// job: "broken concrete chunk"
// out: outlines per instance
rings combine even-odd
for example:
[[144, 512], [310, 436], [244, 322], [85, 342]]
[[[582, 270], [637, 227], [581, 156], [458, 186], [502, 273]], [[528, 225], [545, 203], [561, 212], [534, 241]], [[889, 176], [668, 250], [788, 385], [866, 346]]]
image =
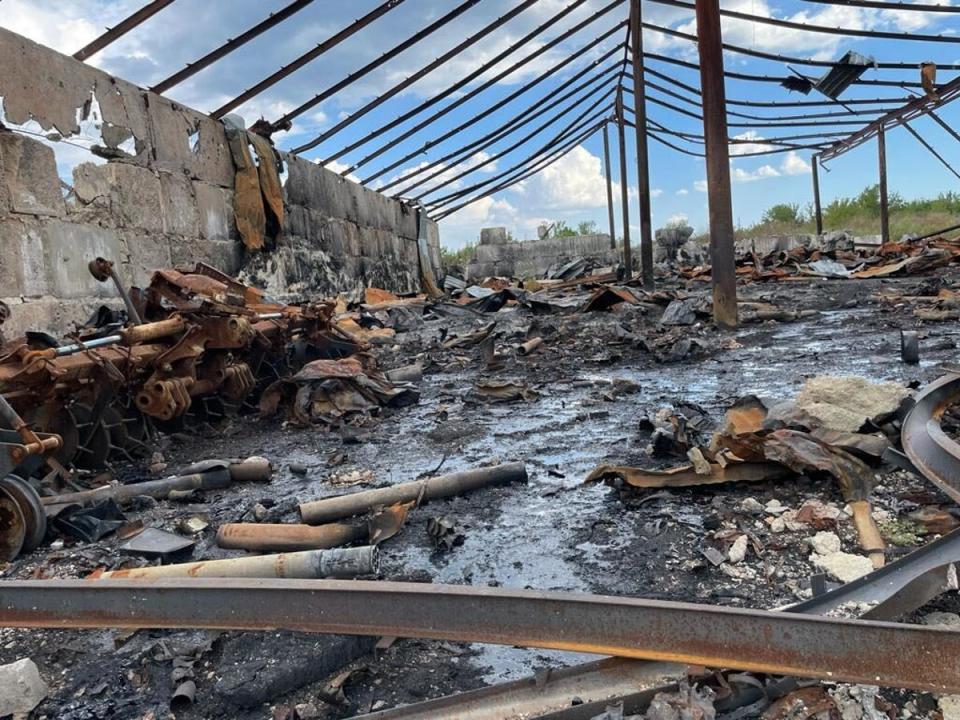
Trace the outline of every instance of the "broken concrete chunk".
[[796, 400], [797, 406], [821, 421], [825, 427], [839, 431], [856, 432], [869, 420], [878, 420], [895, 412], [910, 394], [908, 389], [895, 382], [872, 383], [864, 378], [856, 376], [822, 376], [808, 379]]
[[842, 552], [836, 552], [827, 554], [812, 554], [810, 560], [815, 566], [825, 571], [834, 579], [844, 583], [851, 582], [873, 571], [874, 567], [870, 559], [866, 557]]
[[839, 538], [835, 533], [829, 532], [818, 532], [811, 538], [808, 541], [815, 553], [823, 555], [839, 552], [841, 549], [841, 543]]
[[15, 213], [60, 217], [65, 213], [65, 205], [61, 191], [54, 153], [51, 148], [38, 141], [13, 132], [1, 132], [0, 137], [0, 186], [5, 186], [9, 196], [10, 209]]
[[943, 695], [938, 700], [938, 706], [943, 717], [943, 720], [960, 720], [960, 695]]
[[748, 539], [746, 535], [740, 535], [733, 543], [728, 552], [728, 558], [731, 563], [735, 564], [740, 562], [745, 559], [748, 545]]
[[47, 696], [49, 689], [47, 685], [43, 680], [35, 663], [30, 658], [24, 658], [9, 664], [0, 666], [0, 717], [29, 713]]
[[954, 629], [960, 628], [960, 617], [957, 613], [943, 612], [938, 611], [926, 614], [923, 618], [924, 624], [933, 626], [948, 627]]

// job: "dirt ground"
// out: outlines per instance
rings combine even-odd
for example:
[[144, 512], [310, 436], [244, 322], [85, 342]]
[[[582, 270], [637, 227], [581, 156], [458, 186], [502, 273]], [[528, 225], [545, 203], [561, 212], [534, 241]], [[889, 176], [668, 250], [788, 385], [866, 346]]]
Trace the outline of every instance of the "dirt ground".
[[[530, 481], [430, 503], [413, 510], [403, 531], [382, 545], [381, 579], [588, 592], [761, 608], [779, 608], [809, 595], [811, 528], [775, 533], [750, 498], [796, 509], [809, 498], [844, 507], [839, 488], [830, 479], [810, 478], [654, 492], [583, 483], [590, 471], [601, 463], [668, 468], [684, 458], [648, 455], [650, 417], [661, 408], [693, 403], [706, 413], [705, 438], [735, 399], [748, 394], [783, 400], [794, 398], [806, 378], [819, 375], [855, 375], [919, 386], [939, 376], [938, 364], [957, 360], [956, 321], [921, 326], [921, 364], [901, 363], [899, 329], [918, 327], [910, 306], [878, 300], [878, 293], [926, 294], [958, 284], [959, 273], [943, 269], [927, 277], [878, 280], [808, 280], [744, 286], [741, 297], [768, 300], [785, 309], [820, 311], [800, 321], [751, 324], [727, 334], [705, 323], [666, 331], [657, 325], [658, 311], [623, 304], [611, 312], [533, 316], [528, 309], [508, 309], [479, 318], [462, 314], [423, 321], [375, 351], [386, 370], [419, 361], [425, 368], [420, 402], [345, 432], [287, 427], [276, 419], [237, 416], [216, 427], [196, 427], [162, 437], [160, 448], [169, 470], [209, 457], [267, 456], [277, 469], [271, 483], [238, 485], [188, 503], [161, 502], [127, 512], [153, 526], [174, 530], [181, 518], [201, 513], [210, 517], [192, 555], [198, 559], [242, 554], [218, 549], [213, 541], [217, 526], [247, 518], [259, 502], [273, 522], [297, 522], [297, 502], [343, 493], [326, 482], [330, 474], [370, 469], [378, 486], [498, 462], [525, 461]], [[0, 664], [30, 656], [37, 664], [51, 691], [33, 717], [66, 720], [97, 718], [274, 718], [296, 704], [313, 703], [320, 718], [342, 718], [531, 675], [535, 670], [585, 661], [589, 656], [517, 648], [402, 640], [375, 652], [370, 641], [281, 633], [118, 631], [49, 632], [0, 629]], [[45, 546], [5, 568], [4, 578], [75, 577], [123, 562], [114, 536], [95, 543]], [[895, 519], [923, 503], [952, 508], [947, 498], [922, 479], [884, 465], [875, 486], [875, 508]], [[761, 544], [737, 564], [712, 565], [702, 553], [708, 534], [728, 522], [750, 529]], [[478, 348], [442, 349], [439, 339], [495, 321], [503, 369], [491, 371], [480, 361]], [[475, 403], [468, 392], [477, 380], [516, 379], [537, 393], [528, 400], [499, 404]], [[194, 705], [171, 713], [172, 670], [190, 656], [198, 690]], [[429, 518], [448, 517], [463, 535], [462, 544], [439, 550], [426, 528]], [[654, 340], [694, 338], [692, 351], [677, 362], [664, 362], [646, 349]], [[932, 716], [935, 697], [885, 690], [884, 696], [919, 717]], [[546, 335], [542, 351], [525, 358], [511, 352], [535, 319]], [[341, 703], [331, 702], [326, 683], [347, 661], [356, 671], [344, 683]], [[841, 520], [836, 529], [847, 552], [859, 552], [853, 523]], [[960, 604], [954, 596], [941, 598], [913, 619], [933, 609], [959, 611]], [[116, 468], [124, 478], [145, 474], [144, 466]], [[291, 463], [307, 466], [305, 477], [289, 471]], [[911, 548], [890, 546], [891, 559]]]

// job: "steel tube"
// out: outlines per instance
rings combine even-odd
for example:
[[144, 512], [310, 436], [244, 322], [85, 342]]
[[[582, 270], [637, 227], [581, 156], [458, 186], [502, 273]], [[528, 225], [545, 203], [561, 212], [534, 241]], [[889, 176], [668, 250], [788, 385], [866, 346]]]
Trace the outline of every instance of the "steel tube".
[[95, 54], [135, 28], [172, 3], [175, 0], [153, 0], [96, 38], [73, 55], [74, 59], [83, 61]]
[[877, 132], [878, 169], [879, 175], [879, 194], [880, 216], [881, 232], [882, 242], [885, 244], [890, 242], [889, 216], [886, 157], [885, 130], [881, 124]]
[[[644, 289], [650, 291], [654, 290], [653, 259], [653, 243], [651, 217], [651, 204], [648, 159], [646, 101], [643, 53], [643, 42], [641, 22], [642, 5], [641, 0], [630, 0], [630, 26], [632, 59], [633, 97], [634, 101], [639, 207], [641, 274]], [[629, 266], [627, 272], [629, 278], [630, 270]]]
[[813, 189], [816, 231], [819, 236], [823, 233], [823, 222], [819, 179], [819, 156], [814, 154], [811, 159]]
[[235, 630], [273, 629], [340, 634], [417, 638], [527, 646], [738, 669], [746, 671], [950, 693], [960, 692], [960, 631], [924, 626], [832, 618], [621, 597], [409, 583], [321, 580], [196, 579], [86, 581], [82, 580], [11, 581], [0, 584], [0, 626], [41, 628], [189, 628]]
[[355, 548], [324, 550], [311, 550], [271, 555], [254, 556], [135, 568], [104, 572], [96, 579], [210, 578], [289, 578], [293, 579], [350, 578], [375, 574], [379, 568], [378, 550], [374, 545]]
[[366, 540], [369, 534], [366, 526], [362, 524], [355, 525], [336, 523], [314, 526], [299, 524], [284, 524], [230, 523], [221, 526], [217, 531], [216, 540], [218, 546], [227, 549], [241, 549], [255, 551], [290, 551], [331, 548]]
[[619, 158], [622, 222], [623, 240], [622, 256], [627, 278], [632, 275], [632, 263], [631, 242], [629, 222], [628, 183], [626, 156], [626, 147], [622, 95], [618, 93], [616, 100], [616, 117]]
[[363, 514], [373, 507], [420, 500], [427, 501], [434, 499], [454, 496], [492, 485], [527, 480], [525, 464], [519, 462], [472, 470], [395, 485], [390, 487], [366, 491], [304, 503], [299, 506], [302, 522], [309, 524], [327, 523], [343, 518]]
[[613, 200], [609, 140], [608, 126], [604, 123], [603, 130], [604, 164], [606, 185], [608, 217], [610, 237], [610, 248], [616, 250], [616, 243], [615, 224]]
[[87, 341], [60, 346], [54, 349], [56, 357], [61, 357], [78, 353], [86, 350], [113, 345], [121, 343], [124, 339], [122, 335], [111, 335]]

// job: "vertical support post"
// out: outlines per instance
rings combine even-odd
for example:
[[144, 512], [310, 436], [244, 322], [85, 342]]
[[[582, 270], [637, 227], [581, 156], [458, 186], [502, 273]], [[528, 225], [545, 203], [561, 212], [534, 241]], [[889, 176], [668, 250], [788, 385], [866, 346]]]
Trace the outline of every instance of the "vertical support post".
[[610, 245], [611, 249], [616, 249], [615, 220], [614, 213], [611, 170], [608, 125], [605, 123], [603, 127], [603, 139], [606, 185], [610, 239]]
[[819, 237], [823, 232], [822, 210], [819, 181], [819, 154], [814, 154], [811, 158], [814, 204], [816, 231]]
[[696, 0], [696, 13], [707, 174], [714, 319], [718, 326], [731, 329], [738, 325], [734, 247], [734, 227], [733, 223], [724, 78], [724, 67], [719, 6], [719, 0]]
[[887, 176], [886, 159], [885, 132], [882, 124], [878, 130], [877, 138], [878, 142], [879, 182], [879, 194], [881, 231], [882, 241], [885, 244], [890, 242], [888, 202]]
[[620, 178], [623, 228], [623, 263], [626, 269], [626, 277], [630, 277], [632, 273], [632, 256], [629, 223], [628, 184], [625, 135], [622, 96], [622, 92], [618, 91], [616, 104], [616, 108], [620, 161]]
[[653, 259], [653, 243], [651, 223], [651, 207], [648, 154], [644, 66], [643, 61], [643, 41], [641, 19], [641, 0], [630, 0], [629, 28], [632, 40], [632, 65], [638, 181], [641, 267], [643, 286], [647, 291], [654, 290]]

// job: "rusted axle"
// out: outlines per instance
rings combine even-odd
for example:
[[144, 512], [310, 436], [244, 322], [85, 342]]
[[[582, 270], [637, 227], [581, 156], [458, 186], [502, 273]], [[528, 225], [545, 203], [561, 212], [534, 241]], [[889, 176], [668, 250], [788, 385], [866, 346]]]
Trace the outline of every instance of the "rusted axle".
[[79, 580], [12, 581], [0, 583], [0, 626], [39, 628], [137, 628], [282, 629], [323, 633], [405, 637], [528, 646], [739, 669], [748, 671], [952, 693], [960, 692], [960, 632], [930, 627], [606, 596], [408, 583], [320, 580], [165, 579], [157, 580], [94, 582]]

